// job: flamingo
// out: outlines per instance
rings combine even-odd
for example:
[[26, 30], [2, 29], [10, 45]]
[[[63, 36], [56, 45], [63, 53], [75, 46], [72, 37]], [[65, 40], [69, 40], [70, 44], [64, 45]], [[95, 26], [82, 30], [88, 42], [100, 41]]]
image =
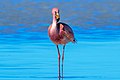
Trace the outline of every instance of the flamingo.
[[73, 31], [70, 27], [70, 26], [62, 22], [59, 22], [60, 18], [59, 9], [57, 8], [53, 8], [52, 11], [53, 20], [51, 25], [49, 26], [48, 30], [48, 34], [52, 42], [56, 45], [58, 54], [58, 77], [60, 78], [61, 77], [60, 72], [60, 53], [58, 45], [61, 44], [63, 45], [62, 58], [62, 78], [63, 76], [63, 69], [64, 57], [64, 53], [65, 47], [68, 42], [72, 42], [75, 43], [76, 41], [74, 37], [74, 35]]

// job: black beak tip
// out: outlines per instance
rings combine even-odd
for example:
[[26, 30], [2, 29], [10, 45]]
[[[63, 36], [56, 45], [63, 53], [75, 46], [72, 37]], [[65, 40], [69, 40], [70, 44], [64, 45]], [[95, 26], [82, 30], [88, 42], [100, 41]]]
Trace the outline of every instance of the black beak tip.
[[60, 19], [59, 17], [57, 20], [57, 23]]

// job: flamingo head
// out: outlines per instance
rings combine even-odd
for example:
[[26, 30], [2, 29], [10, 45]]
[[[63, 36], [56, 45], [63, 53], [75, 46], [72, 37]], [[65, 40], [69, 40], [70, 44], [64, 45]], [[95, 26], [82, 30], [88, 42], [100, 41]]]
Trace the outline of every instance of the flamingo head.
[[60, 19], [59, 9], [57, 8], [53, 8], [52, 11], [52, 15], [55, 16], [56, 21], [58, 22]]

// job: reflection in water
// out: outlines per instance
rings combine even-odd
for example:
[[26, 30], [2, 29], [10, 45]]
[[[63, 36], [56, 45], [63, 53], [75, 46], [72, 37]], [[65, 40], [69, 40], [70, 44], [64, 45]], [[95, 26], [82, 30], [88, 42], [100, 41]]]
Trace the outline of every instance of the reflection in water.
[[62, 61], [62, 80], [63, 80], [64, 76], [64, 66]]

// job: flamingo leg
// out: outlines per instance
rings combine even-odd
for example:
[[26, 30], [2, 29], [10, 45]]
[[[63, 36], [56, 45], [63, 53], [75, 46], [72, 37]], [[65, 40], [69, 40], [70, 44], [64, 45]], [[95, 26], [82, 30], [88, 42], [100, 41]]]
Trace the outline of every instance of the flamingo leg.
[[60, 53], [58, 45], [55, 46], [57, 46], [58, 54], [58, 77], [60, 80]]
[[62, 56], [62, 79], [63, 77], [63, 70], [64, 64], [63, 66], [64, 62], [64, 55], [65, 45], [63, 45], [63, 49]]

